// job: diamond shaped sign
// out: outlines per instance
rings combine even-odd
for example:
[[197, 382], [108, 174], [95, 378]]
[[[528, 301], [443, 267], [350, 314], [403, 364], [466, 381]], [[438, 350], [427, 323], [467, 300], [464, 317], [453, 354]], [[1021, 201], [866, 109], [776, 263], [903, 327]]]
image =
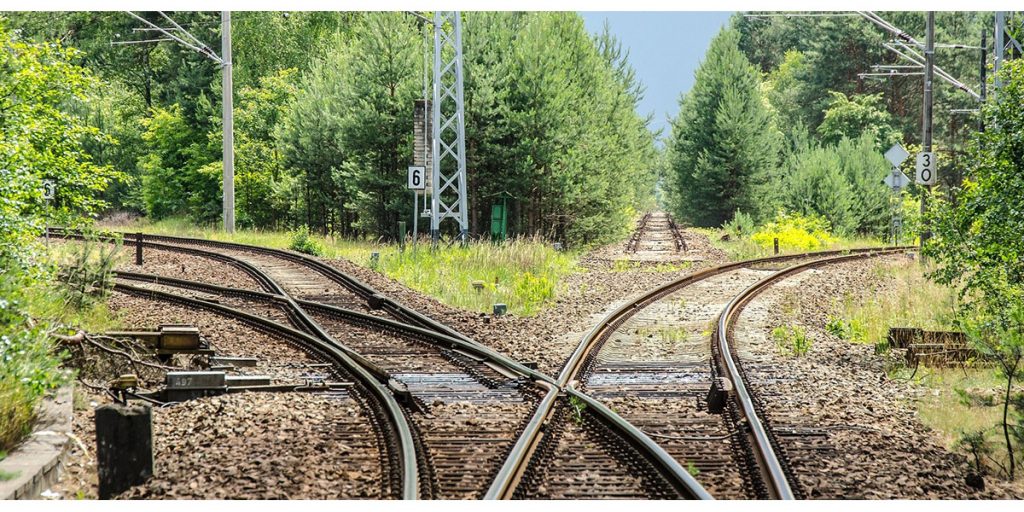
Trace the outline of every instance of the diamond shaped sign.
[[895, 167], [899, 167], [899, 165], [909, 157], [909, 152], [898, 143], [896, 143], [884, 154], [885, 158]]
[[899, 171], [895, 171], [897, 172], [892, 173], [885, 178], [884, 181], [888, 186], [894, 189], [898, 189], [903, 188], [910, 184], [910, 179], [906, 175]]

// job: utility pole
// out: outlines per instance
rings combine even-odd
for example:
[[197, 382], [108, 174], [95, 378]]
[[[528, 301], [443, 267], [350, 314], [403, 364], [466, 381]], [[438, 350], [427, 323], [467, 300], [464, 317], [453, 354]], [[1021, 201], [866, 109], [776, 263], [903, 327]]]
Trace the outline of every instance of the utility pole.
[[[924, 51], [925, 57], [922, 132], [922, 151], [926, 153], [932, 153], [933, 88], [934, 56], [935, 40], [934, 36], [935, 20], [935, 11], [927, 11], [927, 19], [926, 38]], [[927, 200], [933, 185], [926, 185], [921, 197], [921, 205], [922, 223], [920, 237], [920, 247], [923, 251], [926, 240], [931, 237], [924, 219], [927, 207]]]
[[111, 44], [145, 44], [164, 41], [174, 41], [210, 59], [220, 65], [223, 73], [222, 88], [223, 99], [222, 103], [223, 149], [223, 224], [226, 232], [233, 233], [235, 228], [234, 215], [234, 163], [233, 140], [233, 97], [230, 19], [230, 11], [221, 11], [222, 45], [222, 55], [218, 56], [213, 50], [163, 12], [157, 11], [171, 27], [161, 27], [130, 11], [125, 12], [147, 27], [133, 30], [156, 31], [167, 38], [130, 41], [112, 41]]
[[[987, 50], [987, 30], [982, 28], [981, 37], [980, 80], [980, 103], [982, 108], [986, 100], [987, 90], [986, 78]], [[983, 112], [979, 111], [978, 118], [979, 132], [984, 132], [985, 130]]]
[[234, 182], [233, 122], [233, 79], [231, 37], [231, 16], [230, 11], [222, 11], [221, 16], [222, 34], [222, 50], [221, 54], [222, 76], [222, 116], [223, 138], [222, 149], [223, 171], [223, 220], [224, 228], [227, 233], [234, 233], [235, 229]]

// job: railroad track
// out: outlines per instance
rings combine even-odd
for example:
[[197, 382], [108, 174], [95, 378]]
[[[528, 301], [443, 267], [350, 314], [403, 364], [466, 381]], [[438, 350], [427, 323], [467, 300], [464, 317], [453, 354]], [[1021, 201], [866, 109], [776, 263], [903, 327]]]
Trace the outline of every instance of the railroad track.
[[685, 252], [687, 248], [684, 237], [674, 219], [667, 213], [659, 211], [657, 212], [648, 212], [638, 221], [637, 226], [626, 245], [625, 252], [629, 254], [642, 253], [646, 255], [660, 255]]
[[[262, 301], [261, 314], [284, 315], [300, 329], [339, 348], [373, 376], [401, 401], [416, 445], [419, 496], [435, 498], [479, 498], [498, 469], [540, 394], [532, 382], [546, 377], [463, 338], [449, 337], [442, 328], [427, 329], [374, 315], [375, 309], [353, 310], [338, 306], [338, 300], [323, 302], [324, 279], [309, 287], [294, 264], [274, 267], [267, 259], [242, 258], [245, 251], [232, 244], [230, 252], [219, 249], [214, 254], [208, 250], [150, 241], [142, 242], [151, 249], [180, 251], [228, 262], [263, 283], [264, 291], [234, 289], [210, 284], [122, 271], [118, 279], [141, 281], [158, 288], [185, 288], [207, 295], [206, 300], [233, 300], [249, 306]], [[400, 313], [399, 318], [423, 319], [416, 314]], [[363, 289], [364, 295], [381, 300], [371, 290]], [[322, 275], [337, 275], [309, 265]], [[286, 286], [277, 282], [282, 276], [290, 280]], [[327, 297], [336, 298], [343, 294], [334, 292]], [[275, 276], [262, 269], [270, 267]]]
[[[744, 380], [729, 371], [730, 365], [742, 369], [721, 347], [731, 346], [726, 330], [719, 325], [731, 326], [745, 301], [779, 278], [819, 265], [882, 254], [893, 250], [862, 249], [846, 252], [834, 251], [769, 258], [728, 264], [692, 274], [641, 295], [614, 310], [586, 335], [558, 377], [558, 384], [571, 391], [583, 390], [599, 402], [616, 408], [623, 419], [636, 426], [647, 438], [653, 438], [676, 464], [686, 464], [716, 496], [747, 498], [794, 497], [785, 479], [774, 479], [779, 465], [770, 437], [758, 435], [748, 440], [746, 425], [754, 425], [750, 432], [766, 430], [745, 386], [741, 394], [727, 394], [720, 414], [706, 413], [709, 387], [720, 376], [728, 376], [739, 390]], [[549, 409], [539, 409], [520, 442], [524, 448], [513, 453], [506, 465], [520, 488], [505, 492], [518, 496], [541, 497], [575, 497], [613, 495], [636, 497], [644, 493], [622, 488], [649, 482], [630, 478], [606, 462], [597, 466], [613, 468], [605, 477], [582, 483], [566, 478], [572, 468], [567, 448], [582, 437], [565, 420], [574, 416], [575, 403], [553, 404]], [[677, 299], [684, 290], [697, 299], [689, 325], [677, 325], [667, 334], [650, 330], [659, 312], [652, 309]], [[811, 257], [820, 259], [780, 272], [753, 269]], [[716, 298], [709, 290], [729, 282]], [[721, 307], [707, 307], [707, 301], [718, 298]], [[708, 497], [697, 492], [686, 497]], [[778, 275], [775, 279], [762, 280], [767, 275]], [[654, 333], [664, 337], [651, 342]]]
[[[594, 377], [608, 372], [595, 358], [610, 332], [639, 310], [679, 288], [730, 271], [807, 257], [795, 255], [726, 265], [695, 274], [647, 294], [619, 309], [587, 335], [556, 381], [475, 343], [444, 326], [416, 326], [360, 311], [291, 296], [277, 282], [256, 268], [256, 274], [272, 291], [249, 291], [123, 272], [119, 278], [149, 281], [212, 294], [249, 296], [245, 299], [275, 303], [294, 323], [345, 350], [403, 399], [404, 414], [414, 418], [418, 468], [427, 478], [417, 484], [422, 497], [477, 497], [481, 483], [493, 476], [486, 498], [567, 497], [710, 498], [710, 494], [678, 462], [698, 460], [701, 465], [687, 469], [711, 473], [715, 470], [699, 457], [678, 455], [676, 441], [707, 441], [687, 430], [688, 436], [660, 434], [650, 423], [655, 417], [664, 423], [665, 411], [644, 417], [625, 407], [621, 416], [601, 402], [614, 400]], [[756, 497], [772, 496], [763, 480], [754, 478], [759, 458], [748, 449], [745, 487], [757, 487]], [[718, 469], [734, 467], [745, 456], [735, 448], [718, 462]], [[220, 256], [248, 273], [258, 265], [218, 252]], [[402, 306], [374, 294], [367, 286], [361, 293], [401, 311]], [[730, 403], [731, 438], [737, 438], [738, 410]], [[533, 416], [517, 422], [511, 418], [538, 403]], [[703, 388], [687, 391], [698, 398], [712, 377], [725, 372], [712, 369]], [[475, 403], [492, 407], [454, 407], [450, 404]], [[421, 320], [426, 317], [406, 312], [396, 316]], [[478, 437], [467, 437], [468, 430], [482, 432]], [[171, 244], [172, 250], [189, 251], [181, 245]], [[249, 247], [217, 242], [238, 250]], [[839, 254], [835, 251], [813, 255], [818, 257]], [[396, 336], [379, 336], [390, 328]], [[393, 375], [405, 380], [396, 387]], [[466, 467], [467, 460], [484, 462]], [[712, 431], [721, 433], [723, 425], [716, 425]], [[592, 390], [593, 397], [575, 388]], [[446, 413], [434, 415], [431, 407]]]
[[114, 287], [115, 292], [161, 302], [175, 304], [188, 308], [207, 311], [239, 322], [300, 349], [315, 359], [331, 364], [329, 376], [337, 380], [351, 381], [354, 385], [345, 396], [339, 396], [337, 391], [328, 392], [333, 400], [355, 400], [369, 420], [369, 425], [356, 421], [334, 426], [333, 431], [336, 438], [353, 449], [353, 459], [366, 458], [369, 451], [379, 462], [380, 498], [416, 498], [417, 469], [414, 458], [410, 458], [405, 450], [412, 446], [411, 439], [406, 440], [408, 429], [402, 410], [395, 398], [374, 376], [336, 347], [320, 339], [287, 325], [229, 306], [159, 290], [149, 289], [118, 282]]

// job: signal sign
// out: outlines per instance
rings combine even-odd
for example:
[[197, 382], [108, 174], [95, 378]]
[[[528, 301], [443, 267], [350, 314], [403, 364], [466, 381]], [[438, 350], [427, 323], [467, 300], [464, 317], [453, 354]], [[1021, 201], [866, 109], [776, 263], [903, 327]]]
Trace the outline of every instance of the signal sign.
[[408, 188], [412, 190], [424, 190], [426, 185], [425, 174], [425, 167], [421, 166], [410, 166], [408, 169]]
[[921, 152], [917, 154], [916, 163], [916, 183], [924, 185], [934, 185], [936, 182], [936, 164], [934, 152]]
[[55, 198], [56, 184], [53, 180], [43, 180], [43, 196], [44, 200], [52, 200]]

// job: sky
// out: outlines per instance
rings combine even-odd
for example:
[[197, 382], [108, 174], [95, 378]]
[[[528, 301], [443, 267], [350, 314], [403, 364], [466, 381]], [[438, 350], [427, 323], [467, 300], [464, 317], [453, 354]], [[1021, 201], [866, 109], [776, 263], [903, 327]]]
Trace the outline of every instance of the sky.
[[642, 114], [655, 113], [651, 125], [652, 130], [664, 129], [663, 137], [668, 135], [668, 119], [677, 115], [680, 94], [689, 90], [694, 83], [694, 74], [712, 39], [731, 16], [732, 12], [582, 12], [586, 28], [593, 33], [600, 32], [607, 18], [612, 32], [629, 52], [629, 61], [647, 90], [637, 110]]

